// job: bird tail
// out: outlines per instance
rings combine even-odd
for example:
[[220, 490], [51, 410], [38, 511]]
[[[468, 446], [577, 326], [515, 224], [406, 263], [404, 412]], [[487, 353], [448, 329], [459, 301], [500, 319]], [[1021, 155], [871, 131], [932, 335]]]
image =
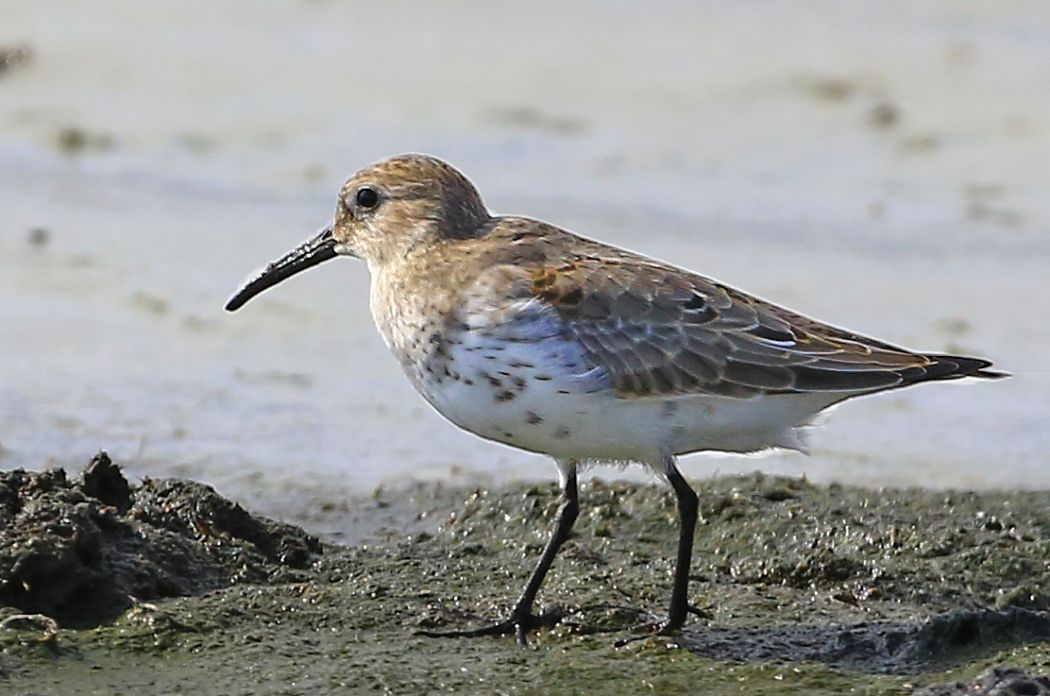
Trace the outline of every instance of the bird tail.
[[[999, 379], [1009, 377], [1010, 373], [987, 369], [992, 366], [992, 362], [981, 358], [936, 354], [925, 354], [926, 359], [931, 360], [931, 364], [921, 368], [922, 374], [914, 375], [914, 381], [954, 379], [966, 377], [973, 377], [987, 379]], [[905, 375], [906, 379], [910, 375]]]

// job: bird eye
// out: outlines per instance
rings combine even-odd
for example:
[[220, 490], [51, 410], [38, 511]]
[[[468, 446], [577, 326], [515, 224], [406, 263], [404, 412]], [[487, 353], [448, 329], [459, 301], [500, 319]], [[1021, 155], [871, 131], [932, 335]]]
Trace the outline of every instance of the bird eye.
[[374, 189], [367, 187], [363, 187], [357, 190], [355, 199], [358, 207], [365, 209], [371, 209], [377, 206], [379, 202], [379, 195]]

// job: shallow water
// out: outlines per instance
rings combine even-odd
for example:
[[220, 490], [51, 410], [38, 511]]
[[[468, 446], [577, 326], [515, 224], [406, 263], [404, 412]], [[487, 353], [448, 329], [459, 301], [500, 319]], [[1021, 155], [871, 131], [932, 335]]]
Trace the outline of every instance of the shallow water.
[[[341, 179], [362, 165], [398, 151], [425, 151], [447, 158], [471, 176], [496, 211], [528, 214], [680, 264], [831, 322], [917, 348], [987, 355], [1016, 376], [1008, 382], [927, 386], [845, 405], [812, 435], [812, 457], [780, 453], [762, 458], [690, 458], [690, 476], [755, 468], [861, 484], [1050, 487], [1050, 375], [1044, 302], [1050, 291], [1050, 71], [1050, 10], [1041, 2], [749, 5], [666, 3], [639, 17], [632, 3], [531, 4], [521, 9], [393, 3], [354, 6], [322, 0], [194, 7], [172, 2], [63, 3], [0, 0], [0, 45], [27, 44], [32, 60], [0, 74], [0, 467], [75, 464], [105, 447], [135, 475], [189, 475], [285, 515], [334, 490], [324, 474], [339, 472], [347, 490], [363, 490], [406, 477], [549, 477], [555, 470], [542, 459], [477, 440], [445, 423], [415, 396], [370, 324], [364, 267], [342, 260], [295, 279], [231, 316], [221, 306], [250, 271], [287, 250], [328, 220]], [[304, 470], [317, 471], [324, 491], [293, 483]]]

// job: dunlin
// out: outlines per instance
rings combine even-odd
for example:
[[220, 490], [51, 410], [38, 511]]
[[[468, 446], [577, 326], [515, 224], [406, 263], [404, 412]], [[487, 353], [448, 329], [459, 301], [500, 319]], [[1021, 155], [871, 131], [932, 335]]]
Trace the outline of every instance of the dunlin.
[[333, 221], [312, 238], [268, 266], [231, 298], [225, 308], [232, 312], [260, 292], [301, 271], [341, 255], [365, 260], [371, 275], [370, 306], [378, 330], [423, 398], [454, 424], [481, 437], [554, 458], [558, 467], [563, 496], [553, 533], [521, 595], [505, 620], [480, 628], [428, 635], [469, 636], [515, 634], [523, 645], [528, 632], [546, 622], [532, 611], [535, 596], [578, 514], [577, 470], [593, 461], [645, 464], [668, 482], [675, 493], [681, 526], [668, 617], [649, 628], [664, 635], [680, 629], [689, 613], [687, 586], [699, 499], [676, 467], [677, 456], [700, 451], [751, 452], [768, 448], [801, 448], [799, 430], [822, 410], [847, 399], [933, 380], [1004, 376], [980, 358], [914, 352], [813, 320], [682, 268], [586, 238], [532, 218], [490, 215], [472, 182], [450, 165], [429, 156], [404, 154], [356, 172], [341, 189]]

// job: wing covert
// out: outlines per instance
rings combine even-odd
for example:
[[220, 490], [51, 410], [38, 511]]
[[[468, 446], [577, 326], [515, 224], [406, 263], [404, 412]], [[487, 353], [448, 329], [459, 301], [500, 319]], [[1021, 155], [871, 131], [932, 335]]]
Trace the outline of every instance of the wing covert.
[[476, 317], [485, 314], [484, 323], [513, 319], [535, 323], [535, 330], [578, 343], [591, 364], [605, 372], [616, 393], [625, 398], [660, 397], [697, 394], [750, 398], [756, 395], [813, 392], [862, 392], [890, 388], [935, 376], [935, 356], [926, 356], [821, 323], [696, 274], [637, 255], [584, 239], [570, 252], [552, 253], [542, 234], [532, 236], [516, 234], [512, 241], [528, 243], [528, 252], [486, 270], [472, 289]]

